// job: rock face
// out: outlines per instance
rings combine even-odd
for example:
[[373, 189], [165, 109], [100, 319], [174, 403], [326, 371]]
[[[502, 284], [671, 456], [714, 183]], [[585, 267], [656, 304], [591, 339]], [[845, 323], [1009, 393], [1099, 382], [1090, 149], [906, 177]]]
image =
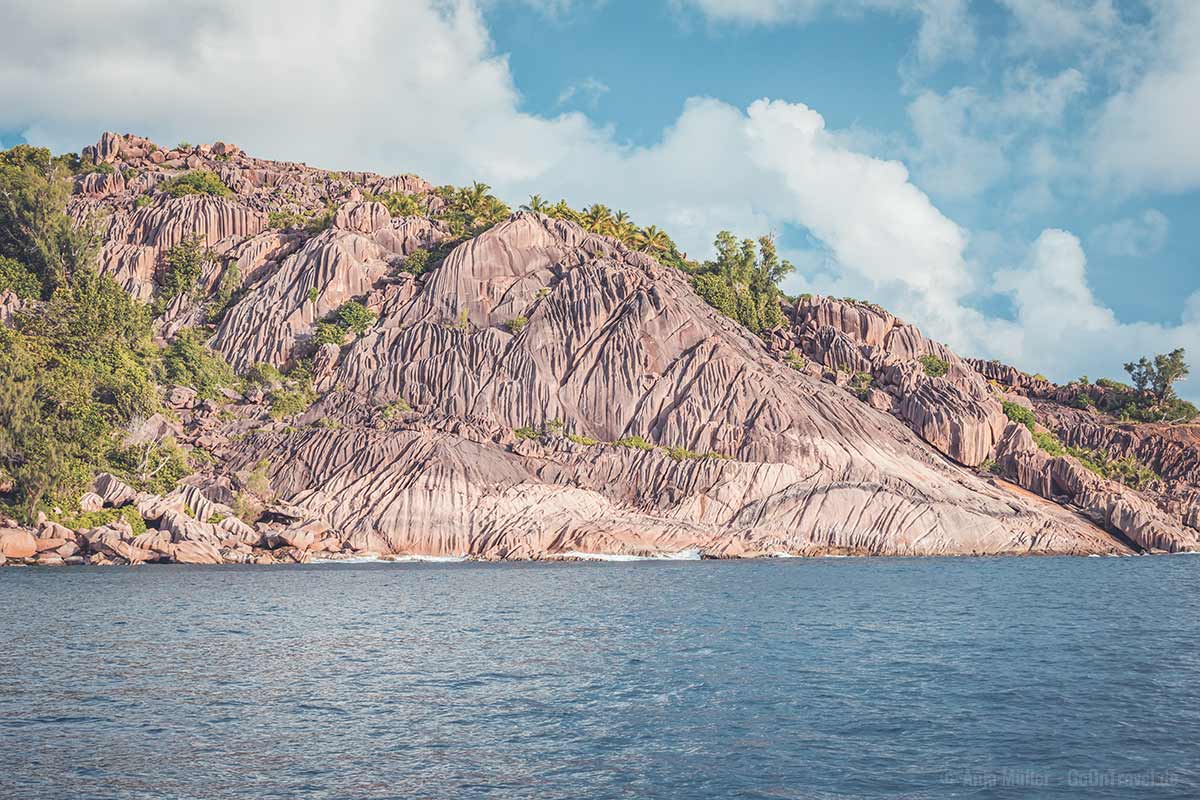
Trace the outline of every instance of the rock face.
[[[269, 383], [203, 400], [188, 387], [163, 387], [171, 412], [130, 431], [130, 442], [169, 434], [215, 459], [168, 496], [140, 494], [110, 475], [98, 477], [88, 507], [134, 509], [151, 528], [137, 537], [117, 523], [47, 540], [47, 561], [87, 558], [90, 563], [292, 563], [350, 553], [409, 554], [495, 559], [568, 557], [581, 553], [648, 555], [693, 551], [712, 557], [795, 555], [1113, 554], [1195, 548], [1200, 494], [1187, 487], [1143, 493], [1099, 477], [1068, 456], [1050, 456], [1002, 410], [1006, 398], [1036, 407], [1039, 420], [1066, 443], [1089, 442], [1152, 459], [1162, 475], [1193, 481], [1198, 470], [1195, 447], [1168, 437], [1121, 436], [1042, 404], [1053, 387], [1002, 365], [966, 360], [875, 305], [810, 296], [785, 306], [787, 324], [759, 338], [708, 306], [692, 291], [686, 275], [574, 224], [524, 211], [463, 242], [434, 216], [442, 201], [420, 178], [326, 171], [252, 158], [228, 142], [173, 152], [139, 137], [106, 134], [84, 157], [114, 165], [122, 181], [81, 180], [70, 208], [76, 219], [107, 212], [102, 267], [139, 298], [155, 297], [168, 248], [196, 236], [215, 254], [200, 279], [199, 298], [177, 298], [158, 319], [163, 338], [210, 319], [210, 302], [233, 274], [242, 282], [209, 330], [209, 344], [240, 372], [263, 362], [287, 371], [302, 360], [307, 389], [299, 406], [281, 411], [280, 386]], [[315, 327], [350, 299], [360, 301], [378, 317], [362, 335], [315, 346]], [[210, 169], [232, 190], [228, 197], [170, 196], [154, 188], [188, 168]], [[374, 197], [392, 191], [417, 197], [427, 216], [395, 217]], [[271, 212], [312, 215], [327, 208], [327, 225], [270, 229]], [[425, 275], [403, 272], [406, 257], [440, 247], [444, 257]]]

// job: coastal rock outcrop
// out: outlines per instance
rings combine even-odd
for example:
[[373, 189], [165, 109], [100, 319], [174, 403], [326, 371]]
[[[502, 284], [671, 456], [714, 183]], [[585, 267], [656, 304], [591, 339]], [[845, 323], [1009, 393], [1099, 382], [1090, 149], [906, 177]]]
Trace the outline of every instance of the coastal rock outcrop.
[[[254, 158], [229, 142], [170, 150], [140, 137], [105, 134], [83, 157], [114, 168], [78, 180], [69, 211], [77, 222], [104, 219], [100, 268], [140, 300], [159, 299], [154, 334], [167, 342], [191, 326], [247, 381], [217, 389], [163, 385], [164, 410], [127, 431], [126, 444], [167, 442], [203, 455], [202, 464], [170, 493], [145, 493], [112, 475], [100, 474], [80, 510], [110, 521], [80, 531], [43, 528], [4, 540], [3, 558], [31, 563], [294, 563], [364, 554], [496, 559], [693, 553], [705, 557], [804, 555], [1118, 554], [1196, 549], [1200, 502], [1196, 448], [1167, 430], [1120, 431], [1105, 420], [1067, 413], [1053, 384], [997, 363], [969, 361], [874, 304], [808, 295], [783, 304], [784, 324], [758, 337], [699, 298], [685, 273], [572, 222], [526, 210], [466, 235], [467, 223], [439, 214], [452, 196], [415, 177], [341, 173]], [[1053, 432], [1066, 448], [1099, 448], [1148, 461], [1164, 480], [1140, 490], [1094, 473], [1068, 450], [1052, 455], [1040, 446], [1033, 427], [1009, 421], [1012, 404], [1035, 410], [1038, 435]], [[165, 301], [162, 292], [170, 249], [193, 238], [208, 250], [194, 288]], [[221, 184], [212, 192], [174, 196], [164, 188], [190, 170], [211, 172]], [[361, 305], [353, 332], [337, 315], [352, 301]]]

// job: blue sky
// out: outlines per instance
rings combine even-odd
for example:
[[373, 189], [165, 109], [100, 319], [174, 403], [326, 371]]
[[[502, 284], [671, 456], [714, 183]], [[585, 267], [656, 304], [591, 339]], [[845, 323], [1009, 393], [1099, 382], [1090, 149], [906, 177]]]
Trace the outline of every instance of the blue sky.
[[[947, 92], [963, 85], [989, 92], [1002, 92], [1005, 71], [1019, 65], [1050, 75], [1078, 66], [1077, 55], [1069, 52], [1010, 55], [1008, 40], [1020, 34], [1017, 18], [997, 2], [970, 4], [979, 42], [972, 58], [942, 65], [913, 83], [902, 76], [920, 26], [917, 15], [897, 13], [820, 14], [808, 20], [749, 25], [745, 20], [711, 20], [699, 11], [670, 4], [606, 2], [568, 5], [496, 4], [485, 15], [498, 50], [506, 54], [525, 109], [547, 117], [571, 108], [613, 127], [617, 140], [651, 146], [680, 114], [685, 98], [708, 95], [742, 107], [761, 97], [801, 102], [818, 110], [832, 129], [860, 129], [895, 141], [876, 148], [878, 154], [901, 159], [917, 137], [907, 109], [921, 91]], [[1089, 247], [1089, 277], [1098, 297], [1129, 321], [1178, 319], [1189, 294], [1200, 288], [1200, 227], [1189, 223], [1200, 216], [1200, 191], [1109, 193], [1080, 180], [1058, 186], [1062, 196], [1019, 219], [1000, 219], [1021, 202], [1019, 176], [1007, 173], [979, 195], [967, 196], [923, 186], [940, 208], [961, 223], [1031, 241], [1046, 227], [1076, 231]], [[1118, 248], [1096, 229], [1131, 218], [1140, 219], [1150, 208], [1163, 214], [1168, 232], [1148, 248]], [[1063, 129], [1051, 134], [1065, 145], [1083, 135], [1089, 116], [1112, 88], [1110, 75], [1097, 70], [1076, 102], [1065, 110]], [[1134, 1], [1112, 7], [1129, 22], [1144, 25], [1152, 20], [1151, 7]], [[1014, 161], [1026, 155], [1015, 146]]]
[[1200, 110], [1200, 4], [1184, 0], [520, 0], [362, 2], [336, 10], [315, 2], [188, 0], [164, 17], [151, 2], [79, 3], [72, 13], [51, 16], [30, 0], [0, 0], [8, 25], [0, 46], [0, 140], [78, 149], [107, 129], [138, 132], [164, 142], [231, 139], [256, 154], [329, 166], [415, 172], [435, 182], [485, 180], [514, 205], [531, 193], [628, 209], [640, 223], [664, 226], [693, 256], [703, 256], [715, 231], [726, 227], [746, 236], [773, 231], [798, 268], [787, 289], [859, 296], [878, 301], [969, 355], [1000, 358], [1059, 379], [1120, 373], [1123, 361], [1182, 345], [1200, 354], [1200, 149], [1194, 145]]

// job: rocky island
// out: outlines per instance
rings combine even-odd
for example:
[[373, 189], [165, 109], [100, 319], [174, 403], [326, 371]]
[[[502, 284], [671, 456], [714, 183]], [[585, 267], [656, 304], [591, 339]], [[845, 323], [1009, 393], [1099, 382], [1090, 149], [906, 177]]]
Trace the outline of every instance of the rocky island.
[[359, 556], [525, 559], [695, 554], [715, 558], [838, 555], [1130, 554], [1200, 550], [1200, 426], [1158, 373], [1182, 369], [1182, 352], [1131, 367], [1136, 387], [1109, 380], [1058, 385], [1003, 364], [966, 359], [874, 303], [817, 296], [787, 297], [775, 287], [781, 266], [771, 243], [718, 238], [716, 263], [690, 263], [663, 232], [597, 206], [581, 211], [535, 198], [515, 214], [484, 187], [436, 187], [415, 176], [330, 171], [253, 157], [226, 143], [164, 147], [139, 136], [107, 133], [81, 154], [60, 157], [23, 145], [1, 154], [4, 200], [0, 220], [0, 561], [9, 564], [284, 563]]

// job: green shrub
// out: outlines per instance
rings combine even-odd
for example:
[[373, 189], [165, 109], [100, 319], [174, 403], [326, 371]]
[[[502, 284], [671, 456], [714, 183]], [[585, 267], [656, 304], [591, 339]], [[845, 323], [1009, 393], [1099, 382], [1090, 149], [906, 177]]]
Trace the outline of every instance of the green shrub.
[[[271, 492], [270, 476], [271, 462], [265, 458], [255, 464], [245, 480], [245, 488], [253, 494], [263, 497], [268, 497]], [[243, 517], [239, 512], [238, 516]]]
[[922, 365], [927, 376], [932, 377], [941, 377], [947, 374], [950, 365], [945, 361], [933, 355], [923, 355], [918, 360]]
[[802, 371], [806, 368], [808, 363], [806, 358], [797, 351], [790, 349], [785, 355], [783, 360], [788, 366], [797, 371]]
[[543, 437], [541, 432], [529, 426], [523, 426], [513, 430], [514, 437], [519, 440], [539, 440]]
[[208, 318], [211, 323], [219, 321], [233, 301], [242, 284], [242, 273], [237, 264], [230, 262], [223, 270], [217, 284], [216, 290], [208, 305]]
[[1118, 381], [1106, 378], [1101, 378], [1096, 380], [1095, 385], [1116, 392], [1130, 393], [1134, 391], [1133, 387]]
[[38, 508], [74, 508], [93, 475], [100, 470], [118, 471], [109, 461], [118, 447], [119, 429], [131, 421], [154, 414], [161, 407], [151, 371], [158, 355], [150, 340], [149, 315], [112, 279], [81, 268], [55, 290], [46, 304], [17, 313], [10, 326], [0, 324], [0, 471], [13, 486], [0, 501], [20, 509], [21, 517], [30, 519]]
[[337, 312], [337, 317], [346, 330], [352, 332], [357, 336], [363, 335], [369, 328], [375, 324], [377, 317], [375, 313], [367, 309], [362, 303], [352, 300], [341, 305]]
[[204, 334], [194, 329], [188, 328], [180, 331], [167, 347], [162, 357], [164, 375], [169, 382], [193, 387], [201, 398], [212, 398], [217, 396], [217, 389], [235, 384], [236, 377], [232, 369], [221, 356], [207, 348]]
[[133, 205], [135, 209], [140, 209], [151, 204], [153, 200], [152, 196], [148, 195], [139, 195], [134, 201]]
[[1002, 404], [1003, 411], [1009, 420], [1015, 422], [1025, 425], [1031, 432], [1035, 430], [1036, 418], [1032, 411], [1014, 402], [1008, 401], [1003, 401]]
[[306, 215], [298, 212], [281, 210], [268, 211], [268, 225], [271, 230], [281, 230], [298, 229], [303, 228], [310, 218]]
[[310, 235], [316, 235], [331, 227], [336, 216], [336, 208], [332, 207], [328, 207], [322, 211], [314, 213], [306, 217], [304, 224], [304, 231]]
[[232, 194], [230, 188], [214, 173], [208, 170], [191, 170], [169, 179], [159, 184], [161, 190], [173, 197], [179, 197], [187, 195], [202, 194], [221, 197], [226, 197]]
[[346, 328], [340, 325], [334, 323], [321, 321], [316, 324], [314, 333], [312, 338], [312, 342], [315, 347], [319, 347], [325, 344], [335, 344], [340, 346], [344, 343], [347, 332]]
[[779, 259], [773, 238], [765, 235], [757, 240], [745, 239], [739, 242], [728, 230], [717, 234], [714, 244], [718, 257], [698, 268], [691, 282], [698, 295], [721, 313], [737, 321], [754, 333], [761, 334], [785, 323], [780, 304], [783, 294], [776, 284], [794, 268], [788, 261]]
[[568, 434], [567, 438], [575, 444], [588, 447], [597, 445], [600, 442], [596, 439], [582, 435], [576, 434]]
[[1070, 405], [1081, 410], [1093, 410], [1096, 406], [1095, 402], [1087, 391], [1081, 390], [1074, 395], [1071, 401]]
[[524, 330], [528, 323], [528, 319], [523, 316], [518, 316], [508, 321], [505, 325], [506, 329], [511, 333], [515, 335], [519, 334]]
[[417, 249], [405, 257], [400, 268], [402, 272], [407, 272], [418, 276], [423, 274], [431, 268], [432, 264], [432, 255], [428, 250], [422, 249]]
[[403, 398], [399, 398], [383, 406], [381, 410], [381, 416], [386, 420], [391, 420], [399, 417], [404, 414], [411, 413], [413, 410], [410, 404]]
[[667, 447], [667, 454], [674, 460], [679, 461], [701, 458], [701, 455], [694, 452], [686, 448], [678, 446]]
[[35, 299], [39, 297], [42, 289], [41, 281], [34, 272], [15, 260], [7, 257], [0, 256], [0, 292], [11, 291], [23, 299]]
[[873, 383], [873, 378], [870, 373], [859, 371], [853, 375], [847, 387], [849, 391], [861, 400], [865, 401], [869, 398], [871, 387]]
[[139, 536], [147, 531], [147, 524], [135, 507], [131, 504], [116, 508], [106, 508], [92, 512], [66, 513], [58, 516], [54, 521], [74, 530], [87, 530], [104, 526], [120, 520], [129, 524], [134, 536]]
[[267, 388], [271, 388], [282, 384], [285, 379], [281, 371], [270, 363], [260, 362], [249, 368], [245, 374], [245, 377], [248, 382]]
[[187, 454], [169, 437], [164, 440], [117, 448], [110, 452], [107, 463], [111, 471], [137, 490], [160, 494], [164, 494], [174, 489], [180, 480], [192, 472]]
[[654, 446], [639, 435], [629, 435], [616, 440], [613, 444], [617, 446], [626, 447], [641, 450], [651, 450]]
[[1113, 480], [1135, 489], [1139, 490], [1151, 483], [1162, 479], [1154, 471], [1131, 456], [1116, 458], [1111, 457], [1106, 450], [1070, 447], [1065, 449], [1068, 455], [1075, 457], [1084, 467], [1106, 479]]
[[213, 256], [201, 237], [197, 235], [186, 239], [168, 250], [164, 258], [166, 267], [163, 276], [159, 301], [159, 309], [164, 308], [172, 300], [180, 295], [195, 293], [204, 270], [213, 263]]
[[274, 419], [283, 419], [299, 415], [306, 411], [316, 401], [316, 395], [311, 386], [305, 385], [298, 386], [286, 386], [275, 390], [271, 393], [270, 414]]
[[1033, 431], [1033, 438], [1036, 445], [1042, 450], [1052, 456], [1062, 456], [1067, 454], [1066, 449], [1052, 433], [1046, 432]]
[[193, 145], [186, 141], [180, 141], [174, 149], [180, 151], [188, 151], [192, 149]]

